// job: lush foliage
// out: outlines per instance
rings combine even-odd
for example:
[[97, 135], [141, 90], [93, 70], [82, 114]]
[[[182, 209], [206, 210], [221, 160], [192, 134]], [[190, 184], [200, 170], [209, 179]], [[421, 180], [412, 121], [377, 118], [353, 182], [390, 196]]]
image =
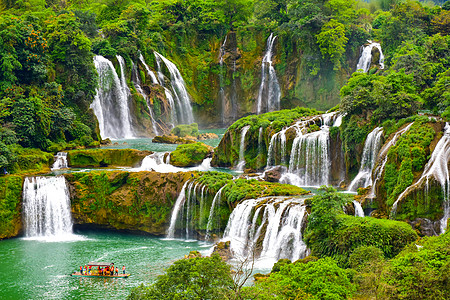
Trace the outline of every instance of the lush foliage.
[[88, 150], [72, 150], [67, 152], [67, 158], [70, 166], [83, 168], [84, 167], [96, 167], [119, 166], [124, 166], [133, 167], [138, 166], [144, 157], [152, 153], [148, 151], [140, 151], [132, 149], [90, 149]]
[[21, 202], [22, 186], [23, 178], [20, 176], [13, 176], [4, 176], [0, 177], [0, 239], [12, 237], [17, 235], [21, 227], [21, 216], [20, 218]]
[[199, 133], [198, 129], [198, 125], [197, 123], [193, 123], [189, 125], [185, 124], [178, 125], [174, 127], [171, 131], [171, 133], [179, 137], [185, 137], [187, 136], [198, 137]]
[[232, 282], [230, 266], [223, 262], [221, 258], [217, 254], [210, 257], [196, 256], [175, 261], [166, 271], [165, 275], [160, 275], [154, 284], [147, 287], [142, 285], [134, 289], [128, 298], [129, 300], [138, 299], [223, 299], [229, 294], [232, 287]]
[[175, 151], [171, 152], [170, 157], [170, 163], [175, 166], [182, 167], [192, 167], [201, 164], [204, 159], [210, 154], [212, 148], [203, 143], [199, 142], [192, 144], [184, 144], [177, 146]]
[[375, 246], [383, 252], [384, 257], [392, 258], [400, 252], [404, 246], [410, 243], [416, 239], [417, 235], [408, 224], [390, 220], [377, 219], [369, 217], [361, 218], [348, 216], [343, 213], [342, 207], [346, 200], [343, 196], [338, 194], [332, 188], [326, 188], [324, 194], [315, 196], [311, 201], [311, 214], [308, 219], [308, 225], [304, 236], [304, 240], [310, 248], [313, 255], [321, 257], [328, 256], [335, 258], [340, 265], [347, 266], [349, 262], [349, 255], [356, 249], [361, 246]]
[[323, 258], [316, 260], [304, 261], [300, 260], [294, 263], [290, 263], [284, 264], [278, 272], [272, 272], [268, 278], [257, 282], [255, 287], [248, 288], [245, 292], [249, 294], [251, 299], [342, 299], [347, 299], [354, 293], [355, 288], [350, 279], [351, 278], [344, 269], [340, 268], [332, 258]]

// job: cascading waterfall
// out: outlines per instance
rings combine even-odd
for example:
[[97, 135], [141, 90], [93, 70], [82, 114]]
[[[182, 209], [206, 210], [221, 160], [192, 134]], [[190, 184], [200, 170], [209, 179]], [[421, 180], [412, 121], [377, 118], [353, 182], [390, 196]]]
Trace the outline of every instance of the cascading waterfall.
[[378, 165], [373, 172], [375, 180], [373, 182], [371, 192], [369, 196], [367, 197], [373, 198], [377, 197], [376, 196], [376, 187], [377, 183], [381, 178], [384, 172], [385, 167], [388, 159], [387, 155], [390, 148], [395, 145], [398, 140], [402, 134], [408, 131], [409, 129], [414, 123], [411, 123], [402, 129], [397, 131], [391, 139], [383, 146], [379, 152], [377, 159], [378, 163]]
[[29, 177], [25, 178], [23, 189], [23, 205], [25, 232], [26, 237], [33, 238], [48, 238], [58, 240], [64, 240], [72, 235], [72, 223], [69, 192], [67, 187], [65, 178], [61, 175], [56, 177]]
[[246, 164], [244, 155], [245, 149], [245, 139], [248, 129], [249, 131], [250, 125], [246, 125], [248, 126], [244, 126], [241, 130], [240, 148], [239, 155], [239, 161], [237, 165], [236, 170], [241, 172], [244, 170], [245, 164], [245, 162]]
[[144, 58], [142, 54], [140, 52], [139, 57], [139, 59], [145, 68], [147, 72], [147, 73], [150, 77], [152, 79], [152, 83], [155, 84], [159, 84], [158, 80], [153, 71], [151, 71], [149, 67], [146, 63]]
[[171, 218], [170, 224], [167, 233], [167, 238], [171, 239], [175, 238], [175, 230], [176, 224], [180, 210], [182, 210], [186, 197], [186, 187], [189, 183], [189, 181], [186, 181], [183, 186], [173, 208]]
[[[260, 253], [258, 261], [266, 265], [271, 265], [279, 259], [286, 258], [294, 261], [307, 255], [307, 248], [303, 241], [301, 232], [303, 220], [306, 214], [306, 208], [303, 203], [303, 199], [299, 199], [288, 197], [264, 197], [264, 198], [245, 200], [238, 204], [230, 216], [224, 235], [223, 241], [231, 241], [230, 246], [233, 255], [238, 258], [247, 257], [256, 253]], [[255, 247], [262, 239], [262, 249], [256, 249]], [[257, 222], [261, 222], [259, 226]]]
[[134, 64], [132, 69], [134, 74], [134, 79], [133, 83], [137, 92], [143, 96], [146, 101], [147, 106], [151, 120], [152, 124], [153, 132], [155, 135], [159, 135], [159, 132], [157, 128], [157, 123], [154, 117], [154, 113], [150, 103], [150, 100], [147, 95], [143, 90], [141, 86], [141, 83], [139, 75], [137, 68]]
[[157, 52], [153, 52], [157, 58], [158, 68], [159, 70], [158, 75], [160, 78], [161, 85], [164, 81], [164, 78], [161, 71], [161, 65], [158, 59], [162, 60], [166, 66], [170, 74], [171, 78], [172, 93], [171, 94], [174, 100], [174, 105], [171, 109], [175, 111], [176, 120], [172, 120], [179, 124], [190, 124], [194, 122], [191, 104], [190, 103], [190, 98], [187, 92], [184, 81], [177, 67], [173, 63]]
[[280, 108], [280, 96], [281, 98], [280, 88], [274, 67], [272, 66], [272, 62], [273, 48], [274, 42], [277, 37], [271, 33], [267, 41], [266, 50], [265, 54], [262, 61], [262, 69], [261, 73], [262, 75], [257, 102], [257, 114], [260, 114], [264, 112], [279, 110]]
[[94, 63], [99, 76], [99, 83], [94, 100], [90, 107], [92, 108], [98, 120], [99, 124], [100, 134], [103, 139], [108, 138], [117, 139], [134, 137], [128, 104], [129, 90], [125, 80], [124, 62], [122, 57], [117, 56], [120, 66], [122, 75], [120, 80], [112, 63], [112, 62], [102, 56], [98, 55], [94, 57]]
[[450, 127], [449, 123], [446, 123], [445, 132], [441, 139], [440, 139], [433, 152], [430, 159], [424, 168], [422, 175], [416, 183], [409, 186], [406, 190], [401, 193], [393, 205], [391, 212], [394, 216], [396, 213], [398, 202], [400, 201], [412, 191], [418, 187], [422, 186], [425, 181], [425, 197], [428, 197], [428, 193], [430, 185], [430, 179], [433, 178], [439, 183], [442, 189], [442, 193], [444, 198], [443, 208], [444, 212], [443, 218], [441, 220], [440, 229], [441, 233], [444, 233], [447, 227], [447, 222], [450, 217], [450, 173], [448, 168], [448, 164], [450, 160]]
[[378, 153], [379, 149], [380, 150], [383, 133], [383, 127], [376, 127], [373, 131], [369, 133], [366, 139], [362, 155], [361, 161], [361, 165], [358, 173], [349, 186], [348, 191], [356, 191], [360, 187], [364, 188], [368, 186], [372, 185], [372, 171], [375, 165]]
[[54, 164], [53, 164], [51, 169], [54, 170], [63, 169], [68, 168], [67, 157], [67, 153], [65, 152], [58, 152], [55, 158]]
[[208, 219], [207, 227], [206, 231], [206, 235], [205, 239], [207, 240], [211, 239], [211, 232], [213, 228], [214, 217], [214, 213], [216, 209], [220, 206], [221, 194], [223, 189], [226, 185], [219, 189], [219, 190], [214, 197], [212, 202]]
[[365, 215], [361, 205], [358, 201], [354, 200], [351, 202], [353, 202], [355, 210], [355, 216], [360, 217], [364, 217]]
[[368, 40], [368, 45], [362, 46], [363, 50], [362, 50], [360, 58], [357, 64], [356, 70], [362, 70], [366, 74], [369, 70], [371, 65], [372, 59], [372, 50], [373, 48], [377, 48], [380, 54], [379, 63], [381, 69], [384, 69], [384, 56], [380, 44], [372, 41]]

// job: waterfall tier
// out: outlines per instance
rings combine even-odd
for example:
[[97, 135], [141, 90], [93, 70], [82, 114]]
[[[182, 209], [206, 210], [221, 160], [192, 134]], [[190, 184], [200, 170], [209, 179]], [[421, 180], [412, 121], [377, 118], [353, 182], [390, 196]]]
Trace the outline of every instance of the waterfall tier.
[[[285, 166], [285, 170], [279, 182], [293, 184], [299, 186], [317, 186], [329, 184], [331, 171], [329, 128], [337, 123], [340, 119], [338, 113], [330, 113], [314, 117], [303, 121], [299, 121], [293, 125], [285, 128], [271, 137], [266, 165], [268, 169], [277, 165]], [[287, 132], [295, 135], [291, 149], [287, 149]], [[315, 128], [320, 129], [311, 132], [309, 128]]]
[[130, 93], [125, 78], [124, 62], [122, 57], [116, 56], [121, 68], [121, 78], [119, 78], [113, 65], [112, 62], [102, 56], [98, 55], [94, 57], [94, 64], [99, 76], [99, 84], [95, 98], [91, 106], [98, 120], [99, 124], [100, 134], [103, 139], [107, 138], [118, 139], [134, 137], [128, 103]]
[[381, 142], [383, 134], [383, 130], [382, 127], [377, 127], [371, 132], [370, 132], [366, 139], [362, 155], [361, 161], [361, 165], [358, 173], [349, 186], [348, 191], [356, 191], [360, 187], [364, 188], [368, 186], [372, 185], [372, 171], [375, 165], [377, 159], [378, 153], [382, 144]]
[[302, 227], [306, 213], [306, 208], [303, 204], [303, 199], [287, 197], [266, 197], [262, 198], [246, 200], [237, 205], [230, 216], [224, 235], [223, 241], [230, 241], [230, 248], [234, 257], [241, 258], [254, 256], [258, 256], [257, 263], [266, 266], [271, 266], [279, 259], [285, 258], [294, 261], [307, 255], [307, 249], [305, 244], [302, 239]]
[[51, 169], [54, 170], [63, 169], [68, 168], [67, 157], [67, 153], [65, 152], [58, 152], [56, 156], [55, 157], [54, 164], [53, 164]]
[[[179, 124], [190, 124], [194, 122], [191, 104], [190, 103], [190, 98], [185, 86], [185, 83], [176, 65], [157, 52], [154, 52], [156, 59], [157, 57], [158, 70], [159, 68], [158, 75], [161, 84], [164, 86], [164, 76], [161, 70], [161, 65], [160, 61], [164, 62], [170, 74], [171, 79], [170, 80], [172, 91], [171, 95], [173, 99], [173, 105], [172, 109], [176, 118], [173, 122]], [[167, 91], [166, 94], [167, 97]]]
[[262, 61], [261, 74], [261, 83], [257, 100], [257, 114], [260, 114], [264, 112], [274, 111], [280, 109], [280, 99], [281, 95], [280, 88], [277, 76], [274, 68], [272, 65], [273, 48], [275, 40], [278, 36], [274, 36], [272, 32], [267, 40], [266, 51]]
[[57, 177], [29, 177], [25, 178], [23, 189], [23, 205], [25, 232], [26, 237], [31, 238], [41, 238], [55, 240], [66, 240], [72, 236], [72, 223], [69, 192], [67, 187], [65, 178], [62, 175]]
[[379, 64], [381, 69], [384, 69], [384, 56], [381, 47], [382, 46], [378, 43], [373, 42], [369, 40], [368, 41], [368, 45], [362, 46], [362, 50], [360, 58], [357, 64], [356, 70], [362, 70], [365, 74], [369, 71], [372, 61], [372, 52], [373, 48], [376, 48], [379, 52], [380, 55], [378, 64]]

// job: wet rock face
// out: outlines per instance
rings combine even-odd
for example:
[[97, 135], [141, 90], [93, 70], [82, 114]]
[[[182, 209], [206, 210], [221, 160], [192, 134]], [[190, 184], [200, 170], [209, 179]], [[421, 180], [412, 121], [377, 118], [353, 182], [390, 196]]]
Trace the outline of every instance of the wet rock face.
[[190, 178], [190, 173], [171, 173], [141, 172], [104, 171], [100, 172], [80, 173], [65, 174], [69, 187], [72, 206], [72, 214], [75, 226], [94, 226], [102, 228], [146, 233], [158, 236], [165, 235], [170, 219], [171, 210], [178, 195], [185, 181]]
[[424, 218], [418, 218], [413, 221], [409, 222], [414, 229], [418, 230], [419, 234], [423, 236], [435, 236], [439, 234], [440, 230], [440, 221], [434, 221]]
[[269, 182], [279, 182], [280, 179], [282, 174], [281, 174], [283, 170], [283, 167], [279, 166], [265, 172], [264, 175], [264, 180], [265, 180]]

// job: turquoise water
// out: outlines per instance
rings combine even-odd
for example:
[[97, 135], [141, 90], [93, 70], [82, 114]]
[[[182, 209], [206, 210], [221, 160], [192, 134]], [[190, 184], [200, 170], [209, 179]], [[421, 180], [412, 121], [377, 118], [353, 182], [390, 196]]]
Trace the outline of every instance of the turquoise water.
[[[113, 145], [103, 146], [100, 148], [111, 149], [124, 149], [129, 148], [139, 150], [147, 150], [157, 152], [171, 152], [175, 150], [178, 145], [171, 144], [167, 144], [153, 143], [151, 138], [137, 138], [135, 139], [127, 139], [113, 140]], [[227, 129], [209, 129], [207, 130], [199, 130], [200, 133], [216, 133], [220, 138], [201, 141], [202, 142], [213, 147], [217, 147], [226, 130]]]
[[[0, 299], [125, 299], [130, 292], [132, 288], [144, 283], [150, 283], [159, 275], [174, 261], [194, 250], [208, 251], [211, 245], [196, 241], [167, 240], [144, 236], [138, 236], [106, 232], [92, 232], [78, 235], [76, 240], [67, 242], [49, 242], [19, 238], [0, 241]], [[79, 269], [79, 266], [90, 261], [100, 261], [113, 262], [121, 269], [122, 265], [127, 266], [127, 273], [132, 273], [129, 278], [73, 278], [69, 274]]]

